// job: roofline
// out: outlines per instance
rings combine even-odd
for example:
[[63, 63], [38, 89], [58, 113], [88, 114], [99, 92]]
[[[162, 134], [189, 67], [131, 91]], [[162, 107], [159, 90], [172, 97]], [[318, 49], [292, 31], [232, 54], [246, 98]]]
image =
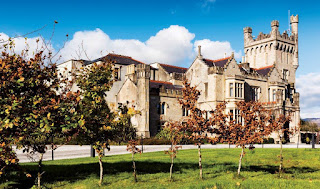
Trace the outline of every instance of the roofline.
[[261, 70], [269, 68], [271, 68], [275, 65], [269, 65], [271, 66], [267, 66], [259, 68], [253, 68], [251, 69], [257, 70]]
[[170, 82], [162, 81], [154, 80], [150, 80], [150, 82], [156, 83], [160, 83], [165, 84], [174, 85]]
[[214, 62], [216, 62], [229, 59], [232, 57], [230, 55], [229, 57], [217, 59], [215, 60], [204, 58], [202, 59], [208, 60]]
[[167, 66], [174, 68], [183, 69], [187, 70], [188, 68], [181, 67], [177, 66], [171, 65], [160, 63], [158, 64], [162, 65]]

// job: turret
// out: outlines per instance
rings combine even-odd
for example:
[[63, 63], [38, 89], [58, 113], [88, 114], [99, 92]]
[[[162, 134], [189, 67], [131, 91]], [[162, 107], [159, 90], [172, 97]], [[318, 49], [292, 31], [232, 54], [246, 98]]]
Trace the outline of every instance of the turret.
[[137, 64], [137, 87], [138, 93], [137, 100], [138, 98], [137, 105], [137, 109], [142, 112], [141, 113], [138, 120], [138, 134], [141, 135], [142, 133], [143, 137], [150, 137], [149, 122], [149, 105], [150, 103], [149, 98], [150, 74], [150, 65], [143, 64], [139, 64], [138, 66]]
[[294, 35], [295, 47], [294, 52], [293, 65], [295, 69], [297, 69], [299, 65], [298, 54], [298, 25], [299, 19], [298, 15], [294, 16], [293, 14], [290, 18], [291, 30], [293, 37]]
[[272, 31], [271, 29], [271, 35], [272, 37], [276, 37], [279, 33], [279, 21], [275, 20], [274, 19], [271, 23], [271, 27]]
[[250, 27], [246, 27], [243, 29], [244, 35], [244, 42], [245, 46], [251, 42], [252, 40], [253, 42], [252, 32], [252, 28]]

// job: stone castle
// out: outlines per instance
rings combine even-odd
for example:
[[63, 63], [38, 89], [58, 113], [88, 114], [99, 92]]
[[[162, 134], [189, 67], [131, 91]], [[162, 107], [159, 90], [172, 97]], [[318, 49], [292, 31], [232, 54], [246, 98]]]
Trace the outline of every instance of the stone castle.
[[[244, 56], [238, 64], [233, 55], [217, 60], [212, 60], [202, 57], [200, 45], [197, 56], [189, 68], [185, 68], [159, 63], [146, 64], [130, 57], [111, 53], [103, 57], [92, 61], [80, 60], [70, 60], [59, 65], [58, 68], [66, 69], [71, 72], [77, 68], [89, 65], [94, 62], [98, 63], [106, 59], [114, 62], [115, 77], [115, 81], [113, 86], [107, 94], [107, 100], [111, 108], [117, 108], [118, 103], [129, 103], [129, 105], [134, 105], [137, 110], [141, 111], [141, 115], [137, 115], [132, 119], [133, 123], [137, 129], [139, 135], [146, 137], [154, 136], [167, 121], [179, 121], [183, 122], [187, 119], [188, 113], [178, 102], [178, 98], [182, 96], [183, 80], [186, 78], [202, 92], [198, 102], [199, 107], [204, 110], [213, 110], [219, 102], [227, 101], [227, 112], [232, 112], [235, 119], [240, 119], [239, 110], [236, 109], [235, 102], [243, 100], [248, 101], [252, 100], [261, 102], [271, 108], [292, 112], [292, 118], [291, 122], [284, 125], [289, 128], [299, 126], [300, 118], [299, 95], [295, 90], [295, 74], [299, 64], [298, 55], [298, 15], [290, 17], [291, 27], [291, 33], [283, 32], [282, 35], [279, 31], [279, 22], [275, 20], [271, 22], [271, 32], [267, 34], [260, 33], [255, 39], [252, 35], [252, 28], [248, 27], [244, 28]], [[287, 138], [288, 142], [298, 142], [298, 134], [290, 138]], [[278, 141], [278, 136], [273, 133], [271, 137]], [[77, 91], [77, 86], [73, 86], [73, 90]]]

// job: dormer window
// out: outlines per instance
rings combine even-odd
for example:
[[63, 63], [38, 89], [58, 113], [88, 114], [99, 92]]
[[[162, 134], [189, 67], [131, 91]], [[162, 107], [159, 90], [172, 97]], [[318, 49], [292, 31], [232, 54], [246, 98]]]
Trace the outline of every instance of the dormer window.
[[120, 68], [115, 68], [114, 71], [114, 79], [116, 80], [120, 80]]

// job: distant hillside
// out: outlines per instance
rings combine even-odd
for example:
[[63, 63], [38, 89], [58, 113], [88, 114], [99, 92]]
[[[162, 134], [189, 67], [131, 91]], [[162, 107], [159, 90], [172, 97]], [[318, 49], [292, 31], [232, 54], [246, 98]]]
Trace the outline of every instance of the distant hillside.
[[319, 127], [320, 125], [320, 118], [306, 118], [301, 120], [312, 122], [318, 124]]

